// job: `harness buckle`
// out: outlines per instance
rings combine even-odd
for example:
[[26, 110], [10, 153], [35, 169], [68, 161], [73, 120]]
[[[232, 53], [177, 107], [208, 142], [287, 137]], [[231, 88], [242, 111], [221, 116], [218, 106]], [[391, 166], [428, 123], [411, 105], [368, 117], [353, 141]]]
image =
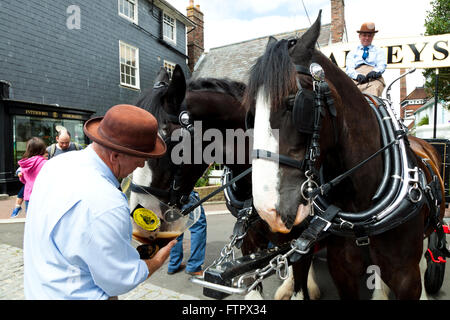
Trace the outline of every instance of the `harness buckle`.
[[368, 236], [364, 236], [364, 237], [357, 238], [355, 242], [356, 242], [356, 245], [360, 247], [362, 246], [366, 246], [370, 244], [370, 240]]
[[302, 238], [298, 238], [298, 239], [292, 241], [291, 243], [291, 247], [294, 251], [295, 252], [300, 254], [301, 255], [305, 255], [310, 251], [310, 247], [307, 247], [307, 240]]
[[344, 220], [340, 218], [341, 221], [340, 225], [340, 229], [344, 229], [342, 228], [346, 225], [351, 229], [355, 228], [354, 227], [354, 224], [348, 221]]
[[[322, 229], [322, 233], [323, 232], [327, 231], [332, 224], [331, 222], [318, 215], [315, 215], [315, 217], [313, 219], [318, 219], [322, 220], [326, 224], [324, 228]], [[311, 222], [312, 224], [313, 220]]]

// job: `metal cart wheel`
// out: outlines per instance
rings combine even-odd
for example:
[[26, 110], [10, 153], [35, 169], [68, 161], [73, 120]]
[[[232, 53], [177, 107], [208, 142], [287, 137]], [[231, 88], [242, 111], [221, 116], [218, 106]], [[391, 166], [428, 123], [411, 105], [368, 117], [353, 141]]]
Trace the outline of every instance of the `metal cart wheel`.
[[[424, 281], [425, 289], [428, 294], [434, 294], [438, 292], [442, 286], [444, 278], [445, 272], [445, 262], [434, 262], [431, 258], [429, 252], [426, 253], [427, 261], [427, 268], [424, 277]], [[438, 240], [437, 232], [433, 232], [430, 236], [428, 242], [428, 248], [431, 252], [436, 260], [439, 255], [437, 248]]]

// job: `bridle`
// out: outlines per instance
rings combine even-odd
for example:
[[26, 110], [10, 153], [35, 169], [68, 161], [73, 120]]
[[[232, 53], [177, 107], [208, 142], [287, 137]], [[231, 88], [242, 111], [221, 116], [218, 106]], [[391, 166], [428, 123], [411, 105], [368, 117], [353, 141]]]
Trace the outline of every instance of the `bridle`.
[[[169, 190], [150, 186], [135, 185], [132, 181], [129, 188], [133, 192], [143, 194], [149, 194], [167, 199], [169, 199], [168, 205], [173, 206], [175, 205], [180, 208], [189, 201], [189, 195], [182, 192], [181, 188], [182, 176], [183, 178], [181, 164], [178, 165], [169, 160], [170, 167], [169, 171], [171, 172], [171, 182]], [[181, 130], [186, 130], [192, 139], [193, 127], [193, 123], [192, 118], [187, 109], [185, 101], [183, 101], [180, 108], [180, 112], [177, 114], [172, 114], [166, 111], [162, 108], [161, 110], [165, 121], [180, 126]], [[159, 131], [161, 136], [168, 147], [167, 150], [171, 150], [170, 146], [177, 142], [172, 141], [170, 136], [166, 136], [163, 132]], [[168, 88], [169, 84], [163, 81], [155, 83], [153, 87], [154, 90]]]
[[[423, 195], [426, 183], [423, 178], [423, 172], [408, 161], [405, 144], [406, 131], [396, 119], [395, 115], [390, 107], [386, 108], [381, 99], [378, 109], [373, 105], [369, 105], [377, 116], [381, 131], [389, 132], [383, 139], [383, 146], [367, 158], [327, 183], [315, 180], [318, 178], [316, 161], [320, 155], [320, 147], [319, 142], [325, 105], [331, 115], [335, 133], [337, 139], [335, 119], [336, 111], [329, 87], [320, 72], [321, 66], [312, 64], [309, 70], [302, 66], [296, 66], [297, 73], [304, 74], [313, 77], [313, 104], [300, 86], [294, 98], [288, 96], [288, 101], [294, 100], [292, 116], [293, 123], [299, 132], [308, 134], [307, 150], [304, 159], [299, 160], [265, 150], [260, 149], [254, 150], [252, 155], [253, 159], [263, 159], [277, 162], [303, 171], [306, 178], [300, 188], [301, 195], [311, 206], [311, 217], [310, 228], [316, 236], [329, 228], [332, 233], [348, 236], [356, 235], [358, 245], [367, 244], [368, 235], [378, 234], [390, 229], [416, 214], [423, 204]], [[392, 179], [384, 185], [380, 184], [379, 190], [384, 188], [384, 197], [369, 209], [359, 212], [343, 212], [340, 208], [328, 203], [326, 197], [330, 190], [378, 155], [384, 155], [384, 162], [391, 161], [386, 158], [388, 148], [395, 154], [392, 169], [385, 169], [385, 174], [393, 171], [403, 181]], [[295, 114], [303, 115], [308, 113], [313, 114], [313, 118], [307, 118], [300, 123]], [[310, 108], [302, 104], [309, 99]], [[316, 229], [313, 222], [320, 223], [321, 227]], [[305, 248], [305, 245], [299, 243], [297, 248]], [[306, 97], [303, 102], [300, 97]], [[317, 238], [311, 235], [310, 239]]]
[[[329, 86], [324, 80], [324, 74], [322, 68], [317, 63], [312, 63], [309, 69], [301, 65], [295, 65], [296, 72], [313, 78], [313, 90], [308, 90], [302, 87], [297, 77], [297, 88], [297, 94], [288, 96], [285, 100], [287, 108], [292, 111], [292, 118], [293, 124], [297, 131], [308, 136], [307, 149], [304, 159], [299, 160], [280, 154], [261, 149], [253, 149], [252, 156], [253, 159], [262, 159], [276, 162], [303, 171], [307, 178], [306, 182], [302, 184], [301, 193], [306, 200], [310, 200], [308, 193], [319, 186], [313, 178], [314, 174], [317, 177], [316, 161], [320, 155], [320, 133], [322, 126], [322, 119], [327, 109], [330, 114], [335, 133], [334, 136], [337, 140], [336, 110]], [[251, 117], [247, 113], [247, 118]]]
[[[183, 174], [182, 163], [178, 164], [175, 164], [171, 161], [169, 161], [171, 167], [169, 171], [174, 173], [171, 177], [171, 184], [169, 190], [148, 186], [135, 185], [131, 180], [130, 187], [130, 191], [141, 194], [148, 194], [169, 199], [168, 206], [172, 207], [176, 206], [181, 209], [189, 200], [190, 191], [186, 195], [181, 189], [181, 182], [183, 178]], [[163, 214], [166, 221], [174, 221], [190, 213], [197, 207], [211, 198], [247, 175], [251, 172], [251, 167], [228, 181], [219, 188], [195, 203], [179, 212], [176, 210], [169, 210]], [[186, 103], [184, 100], [180, 107], [180, 111], [177, 115], [169, 113], [162, 109], [163, 115], [166, 121], [174, 124], [180, 126], [181, 130], [186, 130], [192, 140], [194, 137], [194, 131], [193, 120], [190, 113], [188, 112]], [[160, 133], [167, 146], [177, 142], [172, 141], [171, 137], [165, 136], [165, 133]], [[156, 89], [168, 88], [168, 84], [165, 82], [157, 82], [153, 88]], [[167, 150], [172, 150], [168, 146]], [[181, 136], [185, 136], [183, 133]]]

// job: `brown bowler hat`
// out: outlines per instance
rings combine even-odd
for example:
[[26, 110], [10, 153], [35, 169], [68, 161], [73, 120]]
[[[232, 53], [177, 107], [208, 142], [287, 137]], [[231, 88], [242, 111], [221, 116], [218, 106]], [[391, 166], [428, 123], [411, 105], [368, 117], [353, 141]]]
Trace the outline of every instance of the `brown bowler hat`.
[[145, 158], [153, 158], [162, 156], [166, 151], [166, 144], [158, 134], [158, 124], [156, 119], [152, 114], [145, 110], [135, 106], [123, 104], [111, 107], [106, 113], [104, 117], [98, 117], [90, 119], [84, 124], [84, 133], [92, 140], [107, 148], [130, 155]]
[[379, 31], [377, 30], [375, 30], [375, 24], [372, 22], [366, 22], [362, 24], [360, 30], [356, 31], [359, 33], [375, 33]]

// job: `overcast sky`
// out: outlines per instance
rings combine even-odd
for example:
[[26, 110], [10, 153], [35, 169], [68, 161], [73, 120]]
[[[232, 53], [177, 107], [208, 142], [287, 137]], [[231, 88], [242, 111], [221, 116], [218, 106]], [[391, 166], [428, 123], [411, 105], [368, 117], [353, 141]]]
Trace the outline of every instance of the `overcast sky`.
[[[201, 10], [204, 14], [205, 50], [228, 44], [297, 29], [310, 27], [309, 19], [314, 22], [320, 9], [322, 9], [322, 24], [331, 23], [330, 0], [284, 0], [195, 0], [194, 4], [199, 4]], [[421, 36], [425, 32], [424, 24], [426, 12], [431, 10], [430, 0], [344, 0], [346, 24], [349, 42], [359, 42], [356, 32], [364, 21], [374, 21], [378, 31], [376, 38], [391, 38]], [[408, 93], [418, 86], [422, 86], [425, 79], [417, 72], [408, 78]], [[186, 14], [186, 8], [189, 4], [189, 0], [167, 0], [181, 12]], [[399, 70], [387, 70], [384, 75], [387, 83], [399, 75]], [[304, 5], [309, 16], [308, 20]], [[394, 101], [399, 99], [393, 96]]]

